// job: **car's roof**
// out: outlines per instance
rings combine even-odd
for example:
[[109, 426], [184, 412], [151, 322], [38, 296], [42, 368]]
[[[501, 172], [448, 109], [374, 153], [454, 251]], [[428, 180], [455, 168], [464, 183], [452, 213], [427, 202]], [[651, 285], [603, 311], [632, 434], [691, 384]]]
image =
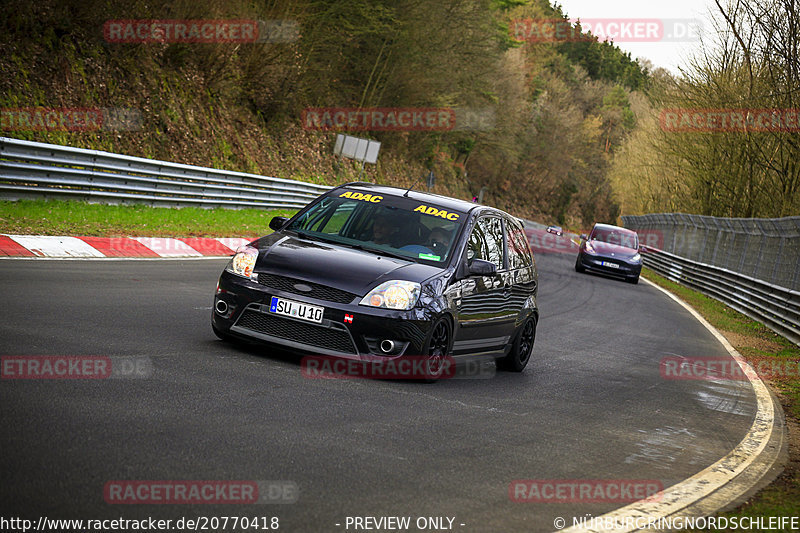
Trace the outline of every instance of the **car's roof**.
[[[462, 200], [436, 194], [418, 191], [412, 189], [408, 193], [408, 198], [423, 202], [429, 202], [434, 203], [439, 206], [463, 212], [468, 212], [477, 208], [481, 208], [490, 209], [497, 212], [502, 212], [501, 210]], [[362, 182], [352, 182], [339, 186], [338, 188], [358, 189], [374, 193], [398, 196], [403, 196], [408, 189], [399, 187]]]
[[605, 229], [610, 230], [623, 230], [621, 231], [636, 233], [631, 230], [627, 228], [622, 227], [608, 224], [596, 223], [593, 228]]

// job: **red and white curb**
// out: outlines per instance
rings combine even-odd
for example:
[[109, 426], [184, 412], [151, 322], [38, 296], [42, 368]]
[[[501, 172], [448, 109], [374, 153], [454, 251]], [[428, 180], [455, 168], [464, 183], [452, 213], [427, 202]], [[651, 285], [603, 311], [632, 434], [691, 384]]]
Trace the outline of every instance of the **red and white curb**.
[[0, 234], [0, 257], [84, 258], [167, 258], [220, 257], [233, 255], [237, 248], [254, 240], [236, 237], [228, 238], [171, 238], [149, 237], [80, 237]]

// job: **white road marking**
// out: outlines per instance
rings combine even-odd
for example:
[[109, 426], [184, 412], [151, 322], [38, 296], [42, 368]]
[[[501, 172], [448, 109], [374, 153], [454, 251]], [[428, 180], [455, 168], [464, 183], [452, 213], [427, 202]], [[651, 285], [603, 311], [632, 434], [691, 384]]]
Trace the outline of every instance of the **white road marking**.
[[[687, 310], [714, 335], [750, 379], [757, 401], [757, 411], [754, 421], [745, 437], [732, 451], [715, 463], [691, 477], [666, 489], [661, 493], [659, 501], [651, 501], [641, 500], [601, 516], [593, 518], [593, 524], [597, 525], [605, 523], [634, 524], [637, 518], [641, 519], [640, 523], [646, 524], [649, 519], [656, 520], [676, 514], [723, 487], [745, 471], [759, 456], [765, 449], [775, 427], [775, 417], [774, 406], [770, 393], [763, 382], [756, 374], [746, 361], [719, 332], [696, 311], [675, 295], [644, 278], [641, 279], [648, 284], [663, 292]], [[560, 531], [571, 533], [605, 531], [576, 525]], [[640, 530], [635, 527], [614, 529], [615, 532], [627, 532]]]

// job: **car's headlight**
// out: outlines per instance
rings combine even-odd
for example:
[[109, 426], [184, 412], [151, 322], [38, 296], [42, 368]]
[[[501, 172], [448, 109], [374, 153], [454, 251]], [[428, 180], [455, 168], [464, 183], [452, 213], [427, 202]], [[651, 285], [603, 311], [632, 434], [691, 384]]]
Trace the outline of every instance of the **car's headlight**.
[[251, 278], [258, 254], [258, 249], [246, 245], [239, 248], [236, 253], [227, 266], [225, 270], [232, 273], [244, 277]]
[[401, 310], [407, 310], [413, 308], [417, 301], [421, 288], [420, 284], [414, 282], [397, 280], [393, 280], [382, 283], [371, 291], [361, 300], [360, 305]]
[[591, 242], [587, 242], [584, 249], [588, 254], [595, 255], [596, 253]]
[[642, 258], [640, 254], [638, 253], [633, 256], [632, 256], [631, 260], [633, 263], [637, 263], [641, 262]]

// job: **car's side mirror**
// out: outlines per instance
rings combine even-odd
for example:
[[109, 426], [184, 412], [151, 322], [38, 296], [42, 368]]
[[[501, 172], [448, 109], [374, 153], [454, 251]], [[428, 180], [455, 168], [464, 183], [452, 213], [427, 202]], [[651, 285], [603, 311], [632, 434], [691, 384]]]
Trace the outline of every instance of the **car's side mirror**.
[[275, 216], [270, 220], [269, 225], [270, 229], [277, 231], [281, 229], [286, 223], [289, 219], [287, 217], [279, 216]]
[[487, 276], [491, 276], [497, 274], [497, 266], [492, 262], [480, 259], [474, 259], [469, 262], [467, 269], [468, 275]]
[[648, 253], [648, 250], [646, 246], [644, 245], [640, 245], [638, 250], [639, 250], [640, 253]]
[[585, 234], [581, 234], [580, 237], [581, 240], [584, 241], [588, 240], [588, 236]]

